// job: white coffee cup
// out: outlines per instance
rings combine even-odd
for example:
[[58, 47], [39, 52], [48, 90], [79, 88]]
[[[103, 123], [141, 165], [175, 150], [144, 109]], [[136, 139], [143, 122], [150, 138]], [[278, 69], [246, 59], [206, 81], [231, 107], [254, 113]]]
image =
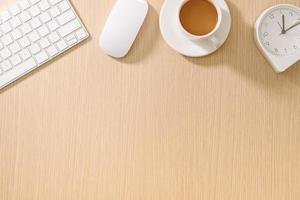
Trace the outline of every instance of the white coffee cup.
[[182, 0], [181, 6], [179, 6], [177, 18], [178, 18], [178, 22], [179, 26], [180, 29], [187, 38], [194, 41], [198, 41], [209, 40], [217, 47], [220, 45], [220, 41], [219, 43], [217, 36], [216, 38], [216, 32], [220, 29], [223, 17], [223, 15], [221, 9], [221, 8], [218, 3], [218, 0], [206, 0], [209, 2], [214, 6], [217, 12], [218, 20], [216, 24], [214, 29], [212, 31], [205, 35], [195, 35], [189, 32], [185, 29], [181, 23], [180, 18], [180, 13], [182, 8], [185, 4], [185, 3], [189, 1], [190, 0]]

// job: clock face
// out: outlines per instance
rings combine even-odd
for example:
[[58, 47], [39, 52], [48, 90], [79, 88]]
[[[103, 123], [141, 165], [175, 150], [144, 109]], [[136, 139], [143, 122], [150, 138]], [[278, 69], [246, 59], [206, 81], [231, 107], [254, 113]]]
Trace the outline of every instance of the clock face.
[[291, 55], [295, 53], [300, 50], [300, 11], [294, 7], [286, 6], [279, 6], [269, 11], [264, 17], [263, 17], [259, 26], [259, 37], [260, 41], [264, 48], [268, 50], [272, 54], [278, 56], [284, 56]]

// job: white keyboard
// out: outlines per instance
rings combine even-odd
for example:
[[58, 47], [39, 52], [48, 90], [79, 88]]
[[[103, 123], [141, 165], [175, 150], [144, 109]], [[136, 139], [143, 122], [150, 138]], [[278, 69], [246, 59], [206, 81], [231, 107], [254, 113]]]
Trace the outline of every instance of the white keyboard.
[[72, 6], [68, 0], [20, 0], [0, 14], [0, 89], [36, 68], [49, 61], [85, 39], [89, 37], [89, 35], [83, 24], [80, 20]]

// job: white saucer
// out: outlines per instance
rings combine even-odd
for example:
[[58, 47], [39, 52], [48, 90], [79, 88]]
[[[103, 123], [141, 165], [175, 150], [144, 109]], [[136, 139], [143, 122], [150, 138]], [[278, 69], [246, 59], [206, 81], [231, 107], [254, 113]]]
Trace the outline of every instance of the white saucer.
[[181, 5], [182, 0], [165, 0], [160, 13], [160, 29], [163, 37], [167, 44], [175, 50], [181, 54], [186, 56], [193, 57], [199, 57], [208, 55], [214, 52], [223, 45], [227, 38], [230, 32], [231, 26], [231, 18], [230, 11], [227, 4], [224, 0], [217, 0], [220, 6], [224, 16], [224, 20], [222, 22], [220, 29], [216, 33], [216, 37], [219, 38], [220, 44], [217, 48], [210, 40], [198, 41], [193, 41], [188, 39], [180, 29], [177, 24], [178, 20], [177, 15], [177, 11]]

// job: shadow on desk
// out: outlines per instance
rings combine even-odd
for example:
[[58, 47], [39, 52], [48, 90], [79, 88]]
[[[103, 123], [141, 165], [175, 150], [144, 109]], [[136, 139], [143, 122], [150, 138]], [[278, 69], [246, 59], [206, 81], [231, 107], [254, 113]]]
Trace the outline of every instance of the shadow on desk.
[[128, 54], [128, 55], [123, 58], [119, 59], [114, 59], [117, 61], [123, 63], [129, 63], [127, 64], [137, 63], [140, 61], [145, 59], [145, 57], [149, 56], [158, 40], [159, 34], [160, 36], [159, 23], [159, 18], [158, 13], [153, 6], [149, 4], [149, 8], [147, 16], [141, 29], [135, 41]]
[[[282, 81], [286, 81], [290, 82], [296, 87], [300, 88], [300, 63], [298, 63], [285, 72], [279, 74], [275, 72], [256, 47], [253, 34], [253, 25], [247, 24], [244, 20], [242, 14], [238, 8], [234, 3], [234, 1], [227, 1], [231, 11], [232, 19], [232, 28], [229, 37], [223, 46], [218, 51], [211, 55], [201, 58], [193, 58], [185, 57], [186, 60], [201, 67], [217, 67], [223, 65], [227, 66], [235, 72], [248, 79], [261, 85], [266, 89], [270, 89], [274, 92], [278, 92], [282, 93]], [[252, 19], [254, 23], [256, 19]]]

